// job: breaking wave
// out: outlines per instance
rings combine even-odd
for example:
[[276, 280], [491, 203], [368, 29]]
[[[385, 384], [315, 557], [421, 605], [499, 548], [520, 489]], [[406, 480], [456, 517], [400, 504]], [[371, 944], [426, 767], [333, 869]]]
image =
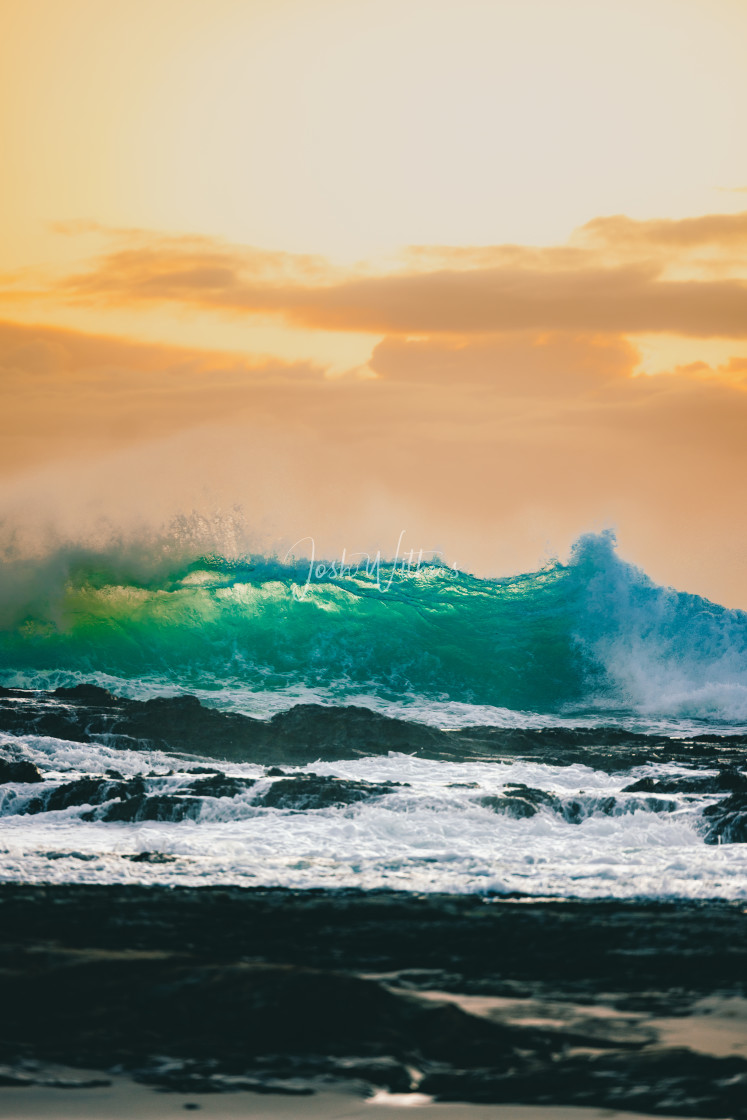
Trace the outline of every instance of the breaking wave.
[[211, 694], [241, 689], [264, 694], [306, 689], [342, 704], [366, 693], [379, 701], [423, 698], [435, 704], [464, 704], [559, 716], [611, 712], [733, 723], [747, 722], [747, 614], [656, 584], [643, 571], [618, 557], [612, 534], [581, 536], [566, 563], [553, 562], [537, 571], [499, 579], [479, 578], [432, 563], [410, 572], [392, 564], [349, 572], [260, 557], [231, 560], [215, 555], [172, 560], [150, 546], [141, 554], [61, 552], [34, 568], [3, 565], [4, 602], [0, 602], [0, 676], [4, 683], [37, 687], [93, 680]]

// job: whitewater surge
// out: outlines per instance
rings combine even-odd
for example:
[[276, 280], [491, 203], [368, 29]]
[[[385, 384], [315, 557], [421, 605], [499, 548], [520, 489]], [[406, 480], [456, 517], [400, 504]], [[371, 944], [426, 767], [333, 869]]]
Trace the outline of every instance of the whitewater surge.
[[[0, 794], [1, 879], [8, 881], [215, 883], [307, 888], [336, 886], [496, 894], [519, 892], [534, 896], [740, 898], [747, 897], [747, 860], [743, 845], [705, 845], [703, 809], [718, 800], [711, 795], [670, 794], [643, 796], [625, 789], [653, 775], [674, 782], [688, 772], [679, 766], [644, 767], [617, 774], [602, 773], [585, 766], [547, 766], [535, 763], [447, 763], [396, 755], [336, 763], [316, 763], [275, 772], [256, 765], [222, 766], [219, 779], [202, 770], [174, 770], [174, 758], [153, 751], [143, 755], [32, 738], [25, 741], [25, 757], [45, 768], [47, 808], [39, 807], [40, 785], [20, 783]], [[108, 773], [100, 792], [90, 775]]]

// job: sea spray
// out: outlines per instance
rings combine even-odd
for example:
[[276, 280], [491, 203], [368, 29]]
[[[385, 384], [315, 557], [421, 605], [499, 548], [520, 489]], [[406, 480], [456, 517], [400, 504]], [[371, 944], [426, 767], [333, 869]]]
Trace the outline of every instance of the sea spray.
[[432, 563], [410, 570], [382, 565], [377, 572], [333, 570], [309, 581], [307, 564], [262, 557], [228, 559], [218, 555], [179, 557], [100, 552], [52, 557], [26, 581], [33, 594], [15, 600], [15, 610], [0, 634], [0, 673], [4, 682], [41, 686], [55, 681], [109, 678], [172, 691], [327, 689], [339, 703], [366, 693], [383, 701], [410, 698], [549, 714], [586, 713], [600, 709], [729, 721], [747, 719], [747, 615], [659, 585], [617, 555], [612, 534], [581, 536], [566, 563], [554, 561], [537, 571], [498, 579], [480, 578]]

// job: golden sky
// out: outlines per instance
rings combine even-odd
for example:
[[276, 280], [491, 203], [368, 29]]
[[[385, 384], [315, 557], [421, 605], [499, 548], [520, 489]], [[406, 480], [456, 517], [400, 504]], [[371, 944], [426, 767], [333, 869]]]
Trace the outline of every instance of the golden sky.
[[623, 553], [658, 580], [747, 607], [747, 144], [747, 4], [742, 0], [155, 0], [0, 0], [0, 377], [0, 513], [10, 535], [82, 536], [154, 525], [180, 514], [242, 509], [244, 545], [283, 549], [309, 533], [322, 551], [394, 547], [403, 528], [410, 548], [439, 548], [460, 567], [495, 574], [532, 567], [586, 530], [615, 526]]

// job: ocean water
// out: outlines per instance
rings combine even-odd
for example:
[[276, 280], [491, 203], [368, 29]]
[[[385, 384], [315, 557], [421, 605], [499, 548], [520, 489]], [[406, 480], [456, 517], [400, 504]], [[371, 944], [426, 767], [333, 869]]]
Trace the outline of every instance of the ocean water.
[[[8, 781], [0, 786], [0, 878], [13, 881], [217, 883], [298, 887], [349, 887], [573, 897], [747, 898], [747, 615], [659, 585], [619, 557], [611, 535], [581, 537], [568, 562], [506, 579], [479, 579], [439, 565], [385, 565], [341, 572], [338, 563], [314, 568], [261, 557], [179, 556], [151, 548], [98, 554], [61, 551], [34, 566], [5, 564], [0, 601], [0, 682], [5, 690], [0, 757], [35, 764], [44, 782]], [[267, 736], [261, 748], [226, 761], [208, 735], [197, 753], [147, 728], [148, 700], [186, 695], [226, 715], [266, 720], [299, 704], [339, 708], [342, 713], [343, 753], [303, 729], [317, 709], [301, 707], [292, 765]], [[85, 693], [53, 694], [89, 683], [141, 704], [140, 732], [123, 736], [85, 719]], [[490, 732], [489, 748], [440, 757], [407, 745], [410, 726]], [[385, 720], [369, 753], [357, 749], [353, 707], [395, 718], [402, 732], [390, 748]], [[78, 732], [45, 725], [41, 712], [75, 706]], [[617, 762], [601, 753], [610, 729], [619, 737]], [[544, 729], [555, 729], [561, 746], [543, 757]]]

